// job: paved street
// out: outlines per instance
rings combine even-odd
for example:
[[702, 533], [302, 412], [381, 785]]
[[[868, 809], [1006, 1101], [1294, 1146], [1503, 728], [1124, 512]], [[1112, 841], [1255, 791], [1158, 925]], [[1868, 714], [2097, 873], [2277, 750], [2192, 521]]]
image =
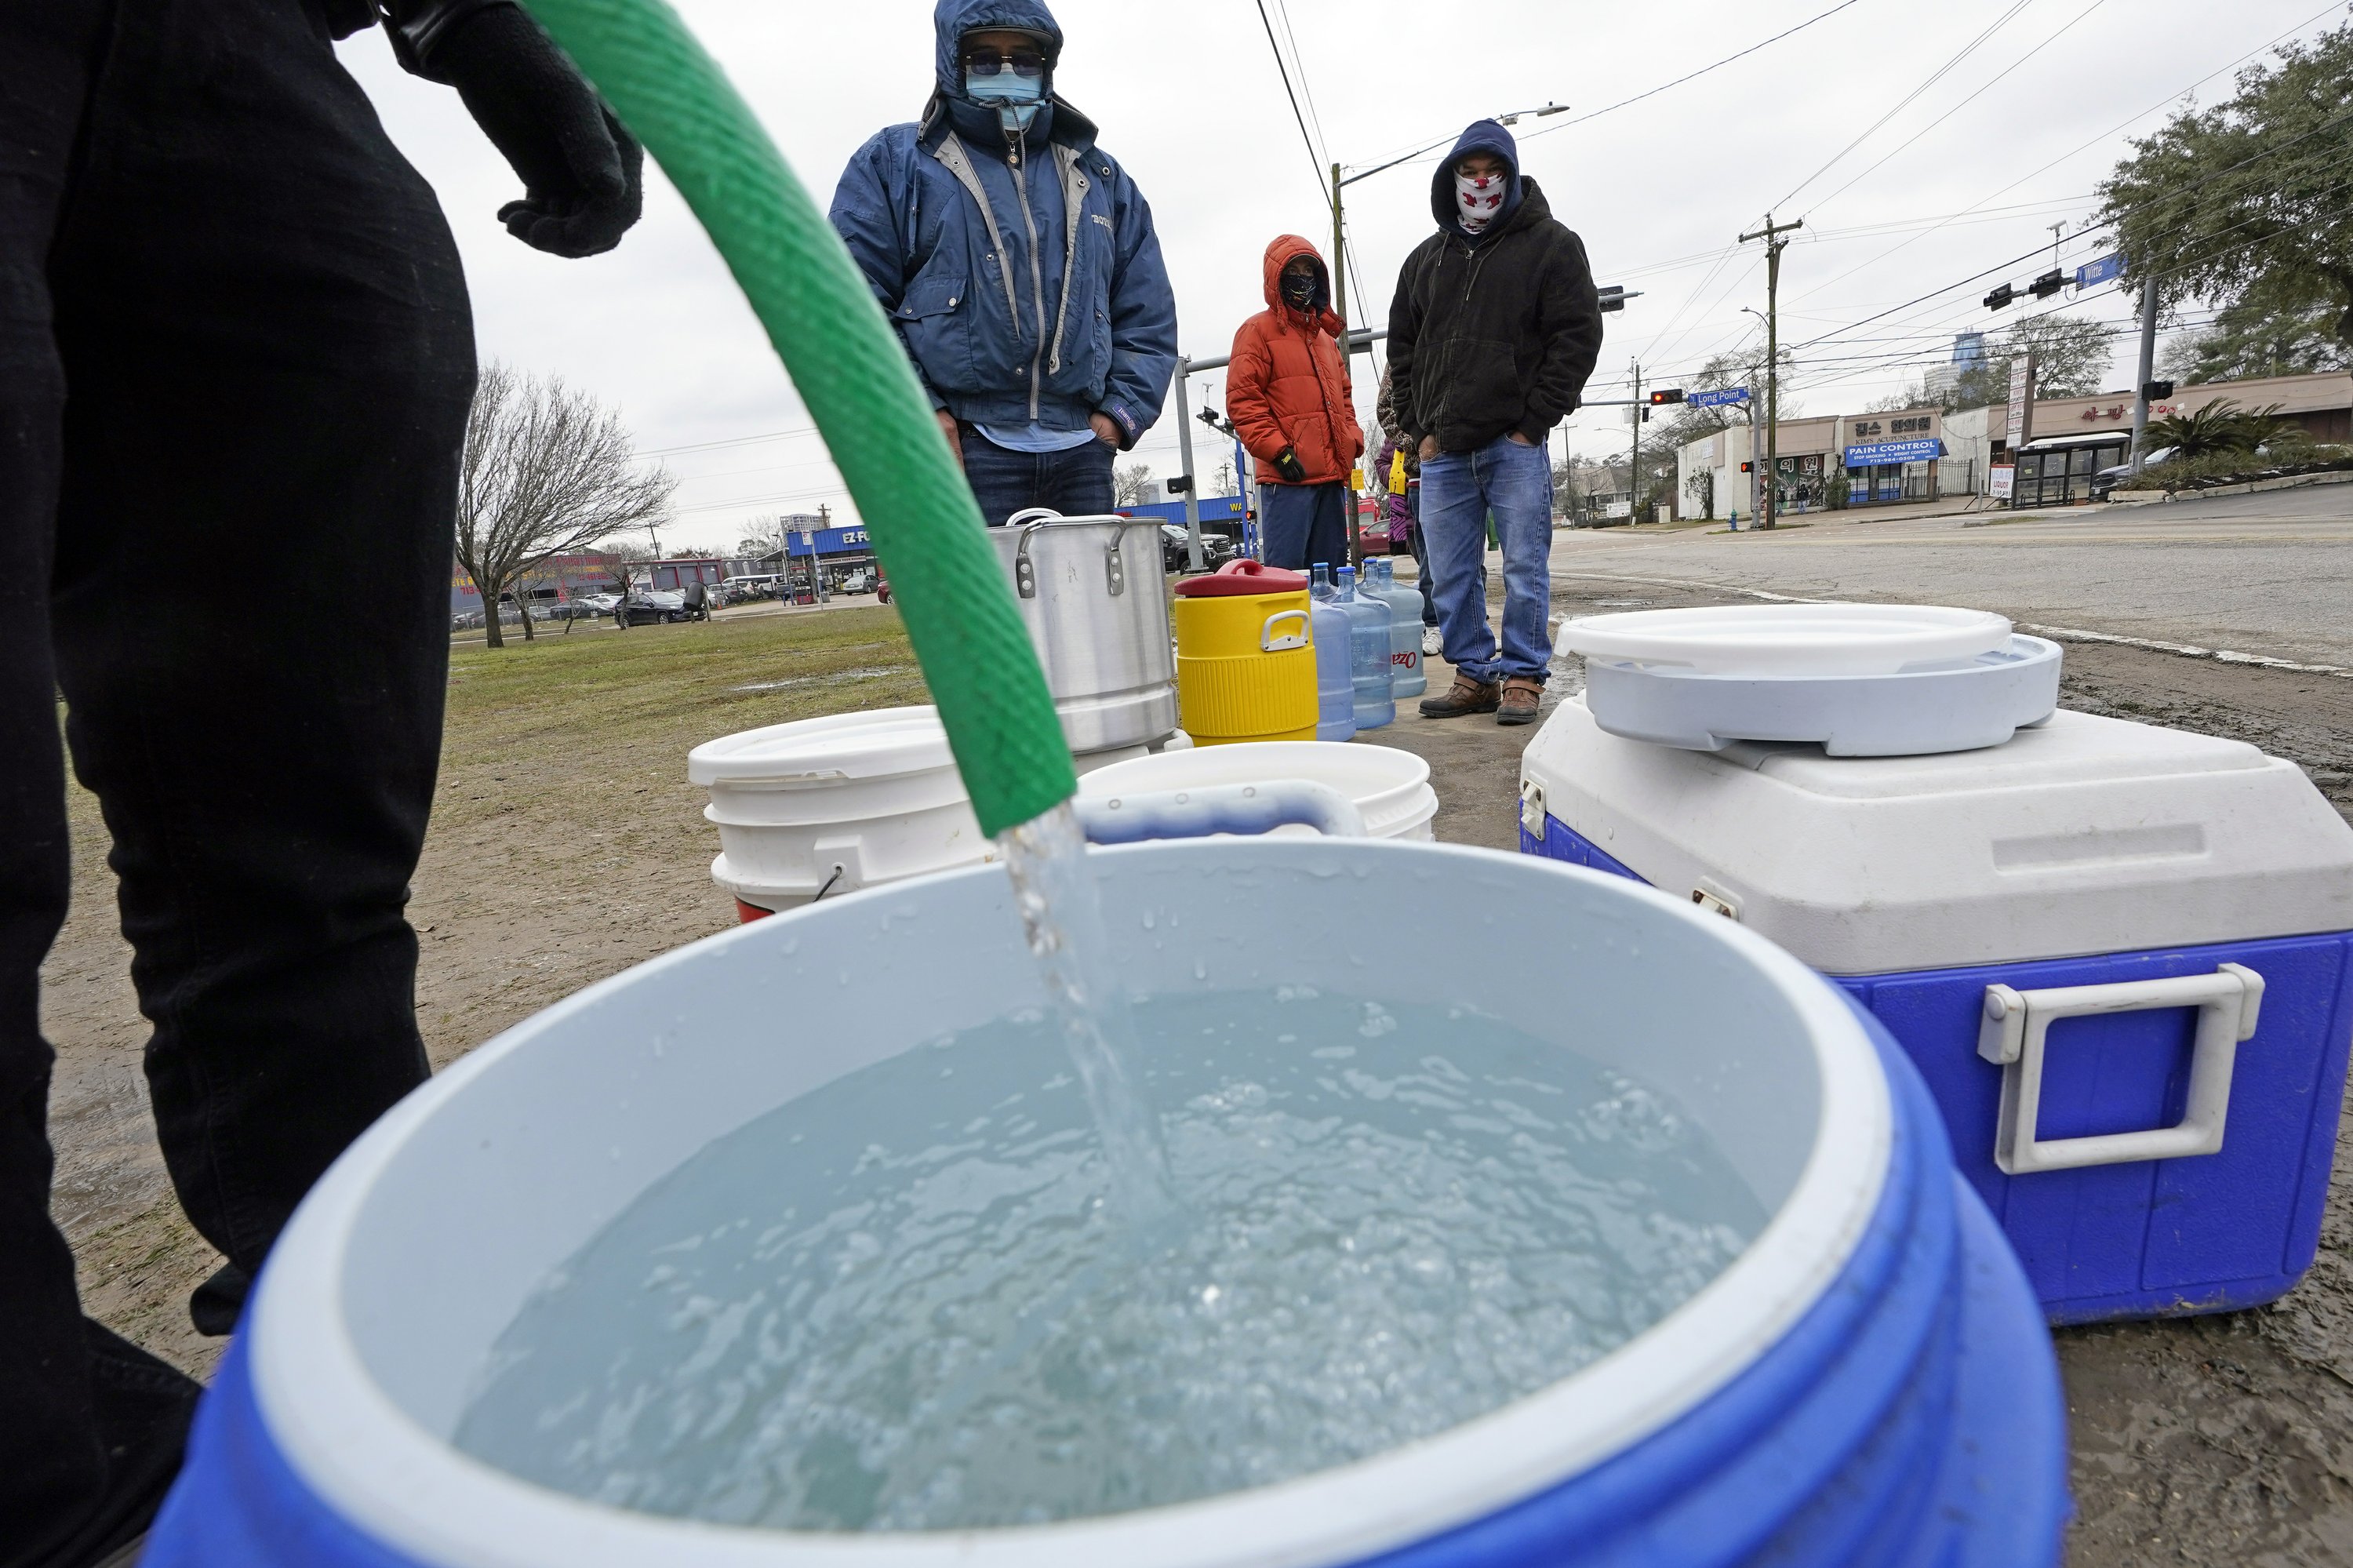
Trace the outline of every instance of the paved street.
[[2002, 513], [1882, 520], [1825, 513], [1774, 533], [1566, 531], [1557, 534], [1553, 557], [1556, 588], [1592, 589], [1588, 577], [1642, 577], [1753, 588], [1811, 597], [1923, 600], [1997, 609], [2018, 620], [2353, 668], [2353, 483], [2238, 496], [2015, 516]]

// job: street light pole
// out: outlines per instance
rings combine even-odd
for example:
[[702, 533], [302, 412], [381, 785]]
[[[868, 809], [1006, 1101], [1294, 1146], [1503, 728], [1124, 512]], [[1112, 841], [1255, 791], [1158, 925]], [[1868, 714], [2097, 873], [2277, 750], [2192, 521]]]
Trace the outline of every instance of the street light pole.
[[1802, 219], [1777, 227], [1769, 211], [1762, 230], [1740, 236], [1741, 244], [1762, 238], [1767, 243], [1768, 278], [1766, 435], [1767, 444], [1763, 512], [1757, 526], [1771, 530], [1778, 522], [1778, 279], [1780, 256], [1788, 242], [1778, 236], [1804, 227]]
[[1632, 433], [1630, 453], [1630, 493], [1629, 514], [1630, 526], [1640, 524], [1640, 425], [1643, 421], [1644, 407], [1642, 401], [1639, 360], [1632, 362], [1632, 404], [1630, 412]]

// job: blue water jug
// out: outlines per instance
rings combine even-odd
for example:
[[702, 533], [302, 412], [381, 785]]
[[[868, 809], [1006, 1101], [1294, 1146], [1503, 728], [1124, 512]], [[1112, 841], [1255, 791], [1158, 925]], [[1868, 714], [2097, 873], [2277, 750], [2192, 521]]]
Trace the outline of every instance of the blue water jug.
[[1355, 727], [1359, 731], [1387, 726], [1396, 717], [1391, 679], [1392, 610], [1386, 601], [1357, 592], [1356, 569], [1343, 565], [1337, 569], [1335, 593], [1337, 603], [1348, 615], [1351, 628], [1349, 664], [1353, 696]]
[[1357, 729], [1351, 665], [1353, 620], [1336, 599], [1328, 564], [1315, 564], [1311, 570], [1311, 635], [1314, 646], [1318, 695], [1317, 740], [1346, 741]]

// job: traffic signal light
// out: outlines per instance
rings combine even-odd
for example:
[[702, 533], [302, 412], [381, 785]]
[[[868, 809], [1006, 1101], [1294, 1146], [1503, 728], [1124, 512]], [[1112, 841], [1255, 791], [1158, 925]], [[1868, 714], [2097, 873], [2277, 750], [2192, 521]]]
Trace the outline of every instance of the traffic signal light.
[[1683, 403], [1686, 398], [1685, 390], [1678, 388], [1655, 389], [1650, 393], [1650, 403], [1654, 406], [1678, 404]]
[[1749, 473], [1754, 471], [1754, 462], [1744, 461], [1739, 464], [1739, 469], [1742, 473]]
[[2055, 268], [2036, 278], [2030, 287], [2030, 292], [2036, 298], [2046, 298], [2060, 291], [2066, 284], [2065, 275]]
[[2000, 311], [2010, 305], [2017, 296], [2011, 285], [2004, 283], [1989, 293], [1983, 300], [1984, 307], [1990, 311]]
[[2146, 384], [2143, 390], [2147, 398], [2153, 402], [2169, 398], [2174, 395], [2175, 384], [2172, 380], [2153, 380]]

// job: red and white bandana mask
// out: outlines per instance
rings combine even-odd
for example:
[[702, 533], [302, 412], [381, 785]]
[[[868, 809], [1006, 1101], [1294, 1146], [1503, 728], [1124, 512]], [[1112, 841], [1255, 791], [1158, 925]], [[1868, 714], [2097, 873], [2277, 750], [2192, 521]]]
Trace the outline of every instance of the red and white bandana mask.
[[1508, 173], [1465, 176], [1458, 173], [1455, 177], [1456, 194], [1461, 226], [1467, 232], [1477, 234], [1499, 216], [1509, 187], [1510, 176]]

